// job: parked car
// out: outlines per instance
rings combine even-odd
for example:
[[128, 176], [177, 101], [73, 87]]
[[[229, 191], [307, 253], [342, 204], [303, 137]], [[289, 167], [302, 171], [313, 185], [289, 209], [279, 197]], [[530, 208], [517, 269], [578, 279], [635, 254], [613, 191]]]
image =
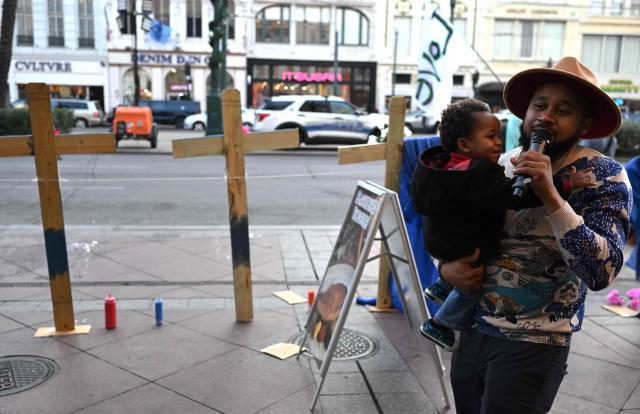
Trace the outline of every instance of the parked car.
[[[57, 108], [64, 108], [73, 111], [74, 123], [75, 126], [85, 128], [91, 126], [99, 126], [103, 124], [105, 120], [105, 115], [98, 101], [93, 101], [78, 99], [69, 99], [53, 98], [51, 102], [52, 109]], [[28, 108], [28, 103], [26, 99], [19, 99], [12, 102], [11, 106], [16, 109], [24, 109]]]
[[121, 106], [115, 109], [112, 130], [115, 135], [116, 147], [119, 142], [124, 139], [145, 140], [149, 141], [151, 148], [156, 148], [158, 140], [158, 130], [156, 125], [153, 121], [151, 109], [147, 107], [131, 107]]
[[[199, 113], [192, 115], [188, 116], [184, 121], [184, 128], [187, 129], [199, 130], [203, 130], [207, 128], [207, 113]], [[248, 108], [242, 108], [241, 110], [242, 122], [243, 126], [247, 127], [251, 130], [255, 124], [256, 116], [255, 110]]]
[[85, 128], [91, 126], [99, 126], [103, 124], [104, 120], [104, 112], [101, 107], [99, 102], [79, 99], [60, 99], [56, 98], [51, 100], [52, 107], [65, 108], [71, 110], [73, 113], [75, 126]]
[[281, 111], [286, 108], [294, 102], [295, 98], [290, 95], [283, 95], [267, 98], [261, 103], [256, 111], [256, 122], [260, 122], [273, 113]]
[[26, 99], [18, 99], [14, 101], [9, 105], [14, 109], [27, 109], [28, 106], [27, 105]]
[[[267, 131], [279, 129], [294, 128], [299, 128], [299, 138], [301, 143], [322, 143], [326, 142], [337, 143], [367, 143], [369, 135], [379, 135], [381, 130], [388, 125], [388, 115], [378, 114], [366, 114], [359, 110], [352, 104], [340, 97], [327, 97], [316, 95], [289, 95], [271, 98], [271, 102], [291, 102], [281, 111], [274, 110], [256, 124], [254, 131]], [[258, 110], [258, 117], [260, 117], [260, 110]]]
[[196, 101], [174, 100], [140, 100], [140, 106], [145, 107], [150, 107], [152, 112], [154, 121], [160, 124], [173, 124], [178, 129], [183, 128], [186, 117], [200, 112], [200, 103]]
[[437, 117], [428, 114], [421, 109], [418, 109], [414, 111], [409, 113], [405, 116], [405, 126], [409, 128], [413, 132], [424, 132], [433, 133], [437, 132], [439, 124], [439, 120]]

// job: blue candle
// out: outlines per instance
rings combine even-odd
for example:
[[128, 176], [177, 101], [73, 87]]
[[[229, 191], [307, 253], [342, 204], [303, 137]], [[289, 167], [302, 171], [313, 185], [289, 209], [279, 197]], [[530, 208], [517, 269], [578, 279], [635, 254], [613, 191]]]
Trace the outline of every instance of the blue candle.
[[156, 298], [154, 302], [155, 310], [155, 315], [156, 325], [158, 326], [162, 325], [163, 317], [163, 302], [161, 298]]

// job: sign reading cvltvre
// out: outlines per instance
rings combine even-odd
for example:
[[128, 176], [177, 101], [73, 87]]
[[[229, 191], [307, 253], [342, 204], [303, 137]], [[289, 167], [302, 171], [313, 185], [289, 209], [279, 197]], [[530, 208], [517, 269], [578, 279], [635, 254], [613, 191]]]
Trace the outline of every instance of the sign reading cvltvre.
[[40, 61], [16, 61], [14, 64], [16, 71], [48, 72], [71, 72], [71, 62], [62, 62]]

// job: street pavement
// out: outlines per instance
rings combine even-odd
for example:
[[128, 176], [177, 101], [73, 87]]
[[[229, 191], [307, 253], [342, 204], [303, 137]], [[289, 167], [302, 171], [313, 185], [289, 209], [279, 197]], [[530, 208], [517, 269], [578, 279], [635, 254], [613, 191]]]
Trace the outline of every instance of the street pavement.
[[[34, 339], [35, 329], [53, 325], [42, 228], [35, 225], [0, 226], [0, 356], [21, 355], [46, 357], [56, 362], [59, 371], [41, 385], [15, 394], [0, 396], [0, 413], [307, 413], [319, 379], [317, 365], [308, 357], [280, 360], [260, 352], [266, 346], [291, 340], [301, 332], [307, 318], [308, 304], [290, 305], [272, 295], [274, 291], [289, 289], [305, 297], [310, 289], [317, 289], [339, 231], [337, 226], [252, 226], [250, 232], [254, 317], [252, 322], [235, 322], [231, 257], [228, 227], [168, 226], [67, 226], [66, 231], [76, 323], [93, 325], [90, 334]], [[350, 331], [371, 340], [370, 355], [356, 360], [335, 360], [330, 367], [316, 410], [321, 413], [454, 413], [454, 407], [446, 411], [428, 347], [407, 324], [402, 313], [373, 313], [354, 303], [345, 325]], [[640, 318], [621, 318], [601, 308], [607, 291], [589, 293], [583, 331], [574, 335], [567, 373], [553, 408], [552, 413], [640, 413]], [[118, 327], [112, 331], [104, 328], [103, 299], [109, 292], [117, 298]], [[374, 297], [376, 291], [377, 261], [367, 264], [357, 294]], [[625, 268], [613, 285], [621, 291], [637, 286], [631, 269]], [[163, 298], [165, 323], [161, 326], [154, 325], [153, 299]], [[447, 376], [450, 355], [443, 353]]]

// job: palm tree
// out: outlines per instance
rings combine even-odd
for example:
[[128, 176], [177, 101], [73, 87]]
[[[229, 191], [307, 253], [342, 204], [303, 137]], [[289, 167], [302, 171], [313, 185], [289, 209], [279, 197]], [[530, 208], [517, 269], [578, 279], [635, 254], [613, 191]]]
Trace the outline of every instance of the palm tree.
[[4, 0], [2, 10], [2, 20], [0, 24], [0, 108], [4, 108], [7, 104], [9, 90], [7, 81], [8, 77], [8, 73], [11, 63], [13, 37], [15, 22], [17, 4], [17, 0]]

